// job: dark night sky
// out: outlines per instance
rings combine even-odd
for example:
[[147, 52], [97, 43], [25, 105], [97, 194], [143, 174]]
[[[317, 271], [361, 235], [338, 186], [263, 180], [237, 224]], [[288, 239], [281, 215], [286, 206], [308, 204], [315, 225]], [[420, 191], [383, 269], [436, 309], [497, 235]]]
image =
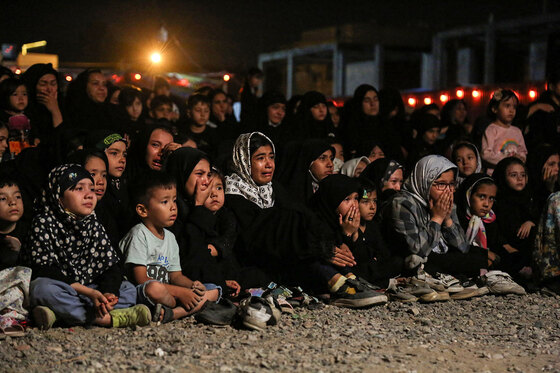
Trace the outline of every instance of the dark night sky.
[[176, 35], [191, 59], [185, 57], [172, 45], [168, 50], [167, 60], [176, 63], [168, 69], [195, 70], [221, 70], [242, 70], [256, 64], [257, 54], [285, 47], [298, 40], [303, 30], [354, 22], [374, 22], [381, 25], [422, 25], [441, 30], [469, 24], [486, 23], [490, 11], [494, 13], [496, 21], [542, 13], [543, 1], [548, 5], [549, 11], [560, 11], [560, 2], [556, 0], [460, 1], [427, 0], [417, 1], [329, 1], [295, 1], [291, 0], [281, 1], [252, 0], [242, 1], [139, 0], [59, 1], [12, 1], [2, 0], [0, 6], [0, 42], [22, 43], [45, 39], [49, 42], [45, 52], [59, 54], [61, 61], [119, 61], [137, 63], [145, 60], [154, 43], [160, 24], [165, 23], [170, 34]]

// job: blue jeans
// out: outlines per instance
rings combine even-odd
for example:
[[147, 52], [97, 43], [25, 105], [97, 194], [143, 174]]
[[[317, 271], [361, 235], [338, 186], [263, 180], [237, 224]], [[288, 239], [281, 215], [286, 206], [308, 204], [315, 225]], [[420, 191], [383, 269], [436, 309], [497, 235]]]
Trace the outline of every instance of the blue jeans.
[[[82, 325], [90, 322], [95, 318], [95, 314], [92, 301], [89, 297], [80, 294], [68, 284], [63, 282], [43, 277], [39, 277], [31, 282], [30, 287], [30, 304], [31, 308], [38, 306], [45, 306], [51, 309], [56, 315], [57, 319], [61, 320], [70, 325]], [[113, 307], [116, 309], [128, 308], [136, 305], [137, 296], [135, 286], [127, 281], [123, 281], [120, 286], [118, 303]], [[91, 284], [86, 287], [96, 289], [97, 285]]]

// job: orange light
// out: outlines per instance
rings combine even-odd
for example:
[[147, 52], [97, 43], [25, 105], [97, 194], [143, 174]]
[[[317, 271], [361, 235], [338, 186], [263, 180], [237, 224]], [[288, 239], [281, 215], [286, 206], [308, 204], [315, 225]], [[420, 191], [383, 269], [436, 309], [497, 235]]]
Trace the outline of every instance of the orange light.
[[117, 80], [118, 76], [117, 74], [112, 74], [111, 78], [114, 80]]
[[530, 90], [528, 94], [531, 99], [535, 99], [537, 95], [537, 92], [534, 90]]
[[223, 80], [226, 82], [228, 82], [231, 78], [232, 77], [228, 74], [226, 74], [223, 76]]
[[464, 91], [461, 89], [457, 89], [456, 92], [456, 96], [459, 98], [463, 98], [464, 96]]
[[424, 104], [426, 105], [430, 105], [432, 103], [432, 99], [429, 97], [425, 97], [424, 100]]
[[71, 82], [73, 79], [71, 75], [66, 75], [65, 79], [67, 82]]
[[444, 103], [448, 101], [449, 100], [449, 96], [446, 94], [441, 94], [440, 97], [440, 101]]
[[21, 74], [22, 70], [21, 72], [21, 69], [17, 68], [15, 70], [15, 74], [17, 75]]
[[182, 79], [180, 79], [177, 83], [178, 85], [186, 87], [189, 86], [190, 83], [188, 79], [184, 78]]
[[134, 74], [134, 79], [136, 80], [140, 80], [142, 77], [142, 75], [138, 73]]
[[408, 98], [408, 105], [412, 107], [414, 107], [416, 104], [416, 99], [412, 97]]
[[475, 98], [479, 98], [481, 96], [481, 92], [478, 90], [473, 90], [472, 93], [472, 97]]

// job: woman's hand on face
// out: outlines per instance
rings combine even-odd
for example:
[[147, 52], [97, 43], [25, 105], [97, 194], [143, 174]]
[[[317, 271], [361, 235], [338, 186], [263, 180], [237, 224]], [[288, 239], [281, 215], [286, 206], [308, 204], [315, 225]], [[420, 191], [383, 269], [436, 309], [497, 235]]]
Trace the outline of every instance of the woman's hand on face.
[[518, 238], [523, 239], [527, 238], [529, 236], [531, 229], [536, 225], [531, 221], [525, 221], [520, 227], [517, 233]]
[[51, 112], [59, 110], [58, 102], [57, 97], [58, 99], [58, 92], [55, 90], [49, 93], [37, 92], [37, 101], [41, 104], [45, 106], [49, 112]]
[[556, 170], [551, 166], [545, 164], [543, 167], [542, 171], [543, 177], [543, 181], [546, 183], [553, 184], [551, 185], [555, 184], [558, 178], [558, 171]]
[[335, 247], [333, 256], [329, 261], [336, 266], [343, 267], [351, 267], [357, 264], [356, 263], [352, 253], [348, 246], [345, 244], [343, 244], [339, 247]]
[[209, 196], [212, 190], [214, 182], [214, 178], [212, 178], [209, 182], [209, 183], [206, 187], [202, 185], [202, 179], [197, 179], [196, 184], [195, 190], [194, 192], [195, 206], [200, 206], [204, 205], [205, 202]]
[[343, 232], [346, 236], [350, 236], [354, 234], [359, 229], [360, 221], [360, 213], [358, 208], [354, 206], [351, 206], [347, 213], [346, 213], [344, 217], [339, 213], [339, 223], [341, 227]]

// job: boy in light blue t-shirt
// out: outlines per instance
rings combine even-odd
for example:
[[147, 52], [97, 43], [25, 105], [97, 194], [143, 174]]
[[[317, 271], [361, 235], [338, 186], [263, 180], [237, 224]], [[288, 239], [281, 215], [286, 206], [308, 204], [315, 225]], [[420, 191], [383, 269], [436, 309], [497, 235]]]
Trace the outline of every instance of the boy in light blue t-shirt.
[[187, 316], [199, 311], [206, 301], [217, 301], [220, 296], [220, 289], [212, 284], [203, 284], [198, 281], [193, 281], [182, 274], [179, 257], [179, 248], [174, 235], [166, 228], [172, 226], [177, 216], [176, 194], [176, 186], [172, 178], [162, 172], [152, 172], [133, 188], [132, 202], [136, 204], [135, 209], [142, 222], [133, 227], [121, 241], [119, 246], [126, 258], [125, 264], [129, 279], [137, 284], [138, 296], [138, 302], [152, 307], [156, 312], [154, 318], [158, 321], [167, 322]]

